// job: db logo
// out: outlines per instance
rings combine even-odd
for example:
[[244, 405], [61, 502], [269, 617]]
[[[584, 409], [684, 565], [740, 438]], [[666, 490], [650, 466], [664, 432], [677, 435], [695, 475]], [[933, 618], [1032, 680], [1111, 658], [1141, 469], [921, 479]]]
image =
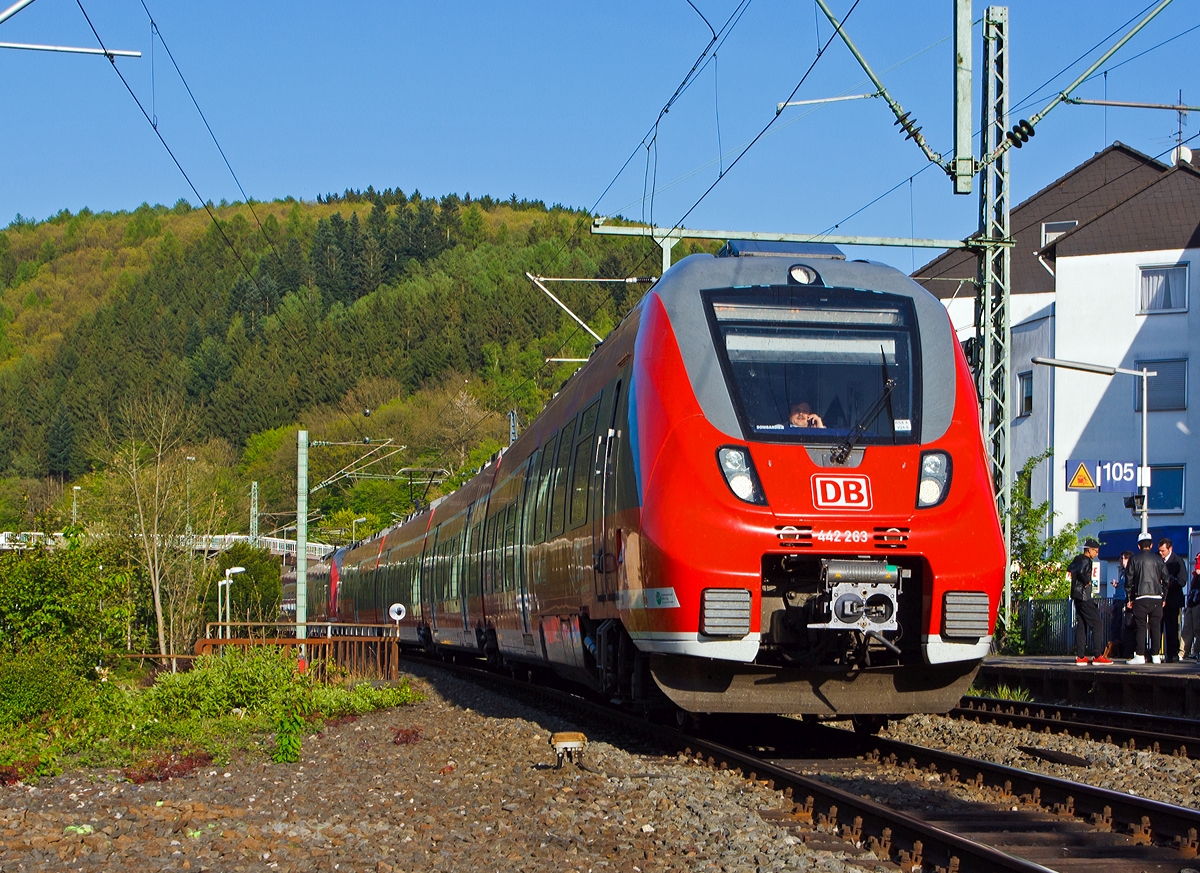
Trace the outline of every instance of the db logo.
[[872, 509], [872, 499], [869, 478], [865, 476], [827, 475], [815, 474], [812, 478], [813, 501], [817, 508], [866, 511]]

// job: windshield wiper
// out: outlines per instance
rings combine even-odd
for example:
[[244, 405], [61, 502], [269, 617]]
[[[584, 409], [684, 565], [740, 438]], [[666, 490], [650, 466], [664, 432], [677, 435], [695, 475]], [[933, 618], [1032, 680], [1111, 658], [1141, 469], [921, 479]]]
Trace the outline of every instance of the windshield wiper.
[[897, 384], [896, 380], [887, 377], [886, 355], [884, 355], [883, 365], [884, 383], [881, 393], [873, 403], [860, 418], [859, 422], [852, 428], [844, 440], [832, 448], [830, 458], [834, 464], [844, 464], [858, 441], [866, 431], [867, 426], [871, 424], [881, 411]]

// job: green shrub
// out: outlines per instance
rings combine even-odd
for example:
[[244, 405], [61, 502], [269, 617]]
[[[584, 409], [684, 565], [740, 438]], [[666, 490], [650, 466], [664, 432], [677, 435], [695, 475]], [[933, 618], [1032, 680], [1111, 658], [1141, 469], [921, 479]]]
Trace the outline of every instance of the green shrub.
[[12, 724], [29, 721], [47, 713], [63, 714], [76, 702], [82, 683], [70, 659], [62, 652], [53, 650], [39, 651], [34, 650], [6, 656], [0, 659], [0, 724]]
[[382, 708], [411, 704], [424, 699], [422, 695], [413, 690], [407, 680], [403, 680], [399, 685], [375, 687], [365, 681], [348, 690], [344, 686], [328, 685], [316, 685], [313, 689], [312, 699], [314, 711], [326, 717], [333, 717], [352, 714], [362, 714]]
[[221, 656], [213, 655], [199, 658], [190, 672], [175, 674], [161, 674], [155, 684], [147, 693], [147, 704], [156, 717], [173, 719], [194, 716], [214, 718], [230, 714], [235, 710], [258, 713], [272, 713], [277, 709], [276, 704], [294, 684], [310, 685], [310, 679], [297, 674], [295, 658], [279, 649], [261, 648], [242, 653], [232, 649]]

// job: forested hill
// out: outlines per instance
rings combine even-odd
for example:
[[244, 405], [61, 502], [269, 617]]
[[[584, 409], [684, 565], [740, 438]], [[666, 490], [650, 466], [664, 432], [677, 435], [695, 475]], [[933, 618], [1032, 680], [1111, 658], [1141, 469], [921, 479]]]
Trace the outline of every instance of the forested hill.
[[[344, 420], [347, 408], [404, 408], [388, 423], [418, 441], [424, 418], [452, 418], [440, 401], [496, 414], [479, 426], [459, 427], [461, 443], [431, 436], [408, 450], [408, 461], [453, 468], [474, 444], [501, 433], [501, 413], [513, 407], [528, 421], [571, 370], [545, 368], [547, 356], [586, 356], [591, 344], [524, 276], [524, 271], [561, 276], [616, 277], [657, 271], [658, 250], [649, 240], [591, 236], [586, 213], [533, 201], [421, 196], [371, 190], [305, 201], [220, 205], [218, 230], [203, 208], [144, 206], [131, 213], [63, 212], [41, 223], [18, 219], [0, 234], [0, 531], [30, 515], [34, 483], [54, 481], [69, 494], [71, 482], [104, 465], [101, 439], [123, 402], [173, 398], [190, 412], [192, 443], [225, 440], [246, 469], [281, 446], [288, 426]], [[555, 289], [602, 334], [623, 316], [644, 287], [580, 284]]]

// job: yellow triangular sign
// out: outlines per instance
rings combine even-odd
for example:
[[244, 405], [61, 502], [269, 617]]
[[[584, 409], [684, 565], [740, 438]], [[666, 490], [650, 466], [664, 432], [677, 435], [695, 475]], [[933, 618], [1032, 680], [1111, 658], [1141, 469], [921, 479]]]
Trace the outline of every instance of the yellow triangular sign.
[[1069, 482], [1068, 487], [1074, 489], [1094, 489], [1097, 487], [1092, 476], [1089, 472], [1085, 463], [1079, 463], [1077, 469]]

